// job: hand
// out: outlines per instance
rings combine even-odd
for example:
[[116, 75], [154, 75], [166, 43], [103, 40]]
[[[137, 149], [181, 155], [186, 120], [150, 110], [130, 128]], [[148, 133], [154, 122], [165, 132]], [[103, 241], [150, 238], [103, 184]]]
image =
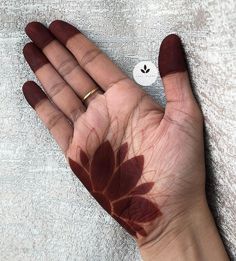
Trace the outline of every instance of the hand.
[[103, 208], [117, 220], [136, 240], [141, 250], [147, 258], [155, 252], [153, 245], [161, 245], [158, 241], [165, 242], [166, 238], [171, 241], [177, 233], [181, 233], [193, 223], [192, 217], [194, 213], [203, 212], [210, 216], [206, 201], [204, 188], [205, 176], [203, 138], [203, 118], [200, 110], [192, 93], [187, 71], [186, 61], [180, 39], [175, 35], [168, 35], [161, 44], [159, 59], [159, 69], [164, 85], [167, 103], [165, 109], [158, 104], [121, 71], [114, 63], [80, 32], [73, 26], [62, 21], [54, 21], [48, 29], [39, 23], [33, 22], [27, 25], [26, 32], [33, 42], [27, 44], [24, 48], [24, 54], [27, 61], [41, 83], [46, 93], [34, 82], [26, 82], [23, 87], [23, 92], [27, 100], [48, 128], [63, 151], [69, 163], [72, 170]]

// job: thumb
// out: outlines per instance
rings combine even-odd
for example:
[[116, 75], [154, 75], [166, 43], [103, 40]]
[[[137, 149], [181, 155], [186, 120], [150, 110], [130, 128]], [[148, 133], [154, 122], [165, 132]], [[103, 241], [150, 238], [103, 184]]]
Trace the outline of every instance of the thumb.
[[184, 50], [180, 38], [174, 34], [170, 34], [161, 43], [158, 61], [160, 74], [163, 82], [167, 103], [166, 106], [166, 111], [165, 113], [169, 114], [176, 115], [176, 111], [181, 111], [190, 114], [195, 112], [199, 113], [199, 108], [193, 95], [189, 79], [187, 65]]

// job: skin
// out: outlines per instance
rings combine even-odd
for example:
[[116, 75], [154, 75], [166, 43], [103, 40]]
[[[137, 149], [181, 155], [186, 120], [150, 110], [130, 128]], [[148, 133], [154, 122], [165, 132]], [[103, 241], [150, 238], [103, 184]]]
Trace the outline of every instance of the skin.
[[[48, 28], [35, 21], [27, 25], [26, 32], [32, 41], [25, 46], [23, 52], [26, 60], [42, 85], [43, 91], [35, 82], [26, 82], [23, 87], [23, 92], [28, 103], [34, 108], [61, 148], [72, 170], [102, 207], [118, 221], [135, 239], [145, 260], [229, 260], [226, 253], [206, 201], [205, 192], [205, 170], [203, 136], [203, 116], [192, 92], [184, 53], [180, 38], [176, 35], [169, 35], [162, 42], [158, 61], [160, 74], [163, 82], [167, 103], [164, 109], [141, 89], [97, 47], [73, 26], [63, 21], [53, 21]], [[83, 102], [83, 97], [94, 88], [100, 89]]]

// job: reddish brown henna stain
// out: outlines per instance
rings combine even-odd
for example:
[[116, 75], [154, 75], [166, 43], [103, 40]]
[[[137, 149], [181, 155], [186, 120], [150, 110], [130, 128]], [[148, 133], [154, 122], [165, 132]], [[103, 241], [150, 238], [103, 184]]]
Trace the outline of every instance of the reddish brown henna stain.
[[72, 37], [77, 34], [81, 32], [76, 28], [70, 24], [64, 21], [59, 20], [55, 20], [50, 24], [49, 28], [52, 33], [59, 41], [65, 45], [66, 45], [67, 41]]
[[26, 26], [25, 31], [26, 33], [37, 46], [42, 49], [55, 39], [55, 38], [47, 28], [42, 24], [38, 22], [31, 22]]
[[144, 224], [157, 218], [161, 213], [157, 204], [144, 197], [152, 188], [154, 184], [153, 182], [149, 182], [138, 185], [137, 184], [143, 173], [144, 159], [143, 155], [136, 156], [125, 161], [128, 150], [128, 144], [126, 143], [120, 146], [116, 154], [114, 152], [109, 141], [105, 141], [98, 148], [90, 161], [85, 151], [80, 150], [80, 164], [69, 158], [69, 163], [72, 170], [94, 197], [102, 207], [118, 221], [131, 235], [136, 236], [138, 234], [145, 237], [147, 234], [143, 227]]
[[109, 142], [107, 141], [100, 146], [99, 146], [94, 155], [91, 164], [90, 170], [93, 187], [93, 188], [96, 192], [100, 191], [102, 192], [105, 188], [107, 184], [105, 183], [108, 182], [114, 171], [115, 163], [115, 158], [113, 150]]
[[106, 193], [108, 196], [110, 200], [116, 200], [129, 193], [136, 185], [141, 177], [143, 168], [144, 160], [143, 156], [141, 155], [142, 156], [137, 156], [130, 159], [126, 161], [122, 164], [120, 166], [114, 174], [114, 175], [107, 189], [106, 188]]
[[25, 83], [22, 88], [23, 92], [24, 95], [29, 104], [35, 109], [35, 108], [38, 103], [44, 99], [47, 99], [47, 97], [45, 93], [42, 90], [36, 83], [32, 81], [29, 81]]
[[177, 72], [183, 72], [187, 70], [187, 64], [186, 62], [184, 50], [180, 39], [177, 35], [173, 34], [171, 34], [166, 37], [162, 42], [160, 49], [158, 61], [159, 65], [159, 69], [161, 77]]
[[132, 195], [142, 195], [147, 193], [151, 190], [154, 185], [154, 183], [152, 182], [146, 182], [148, 183], [144, 183], [138, 186], [133, 190], [129, 193]]
[[33, 71], [35, 72], [44, 65], [50, 62], [48, 60], [46, 57], [37, 46], [33, 43], [29, 43], [27, 44], [26, 44], [23, 50], [23, 53], [26, 60]]
[[121, 145], [117, 152], [116, 162], [116, 166], [118, 166], [123, 162], [128, 151], [128, 145], [127, 143], [123, 143], [125, 144]]

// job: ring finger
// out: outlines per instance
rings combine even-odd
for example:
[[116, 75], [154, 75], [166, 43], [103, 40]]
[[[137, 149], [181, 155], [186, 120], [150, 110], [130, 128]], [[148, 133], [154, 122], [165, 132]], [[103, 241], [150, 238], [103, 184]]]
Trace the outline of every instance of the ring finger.
[[71, 121], [71, 122], [75, 122], [80, 115], [86, 110], [82, 103], [78, 97], [70, 87], [62, 78], [56, 71], [53, 66], [52, 66], [44, 55], [33, 43], [29, 43], [24, 46], [23, 52], [26, 60], [37, 77], [42, 84], [45, 90], [49, 97], [57, 106]]

